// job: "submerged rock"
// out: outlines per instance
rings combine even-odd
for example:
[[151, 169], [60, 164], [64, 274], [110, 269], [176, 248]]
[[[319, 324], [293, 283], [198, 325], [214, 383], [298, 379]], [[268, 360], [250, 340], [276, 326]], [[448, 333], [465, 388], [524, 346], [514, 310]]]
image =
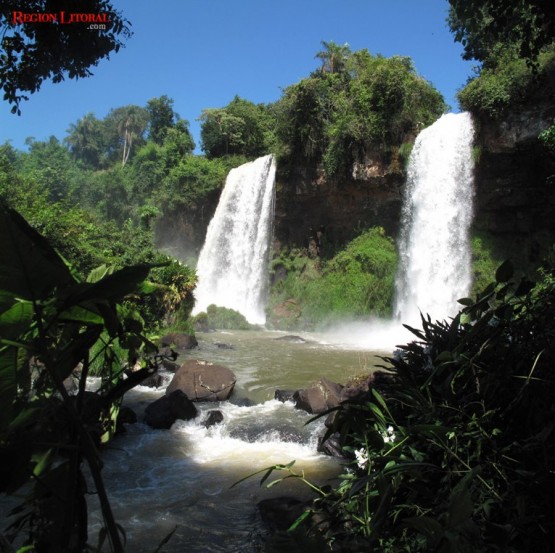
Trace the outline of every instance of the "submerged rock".
[[297, 520], [308, 507], [307, 503], [291, 497], [275, 497], [277, 498], [264, 499], [258, 503], [258, 508], [263, 522], [271, 531], [285, 531]]
[[177, 419], [188, 420], [197, 417], [197, 409], [188, 397], [180, 390], [176, 390], [171, 393], [158, 399], [146, 407], [145, 414], [145, 422], [154, 429], [169, 429]]
[[166, 391], [167, 395], [176, 390], [180, 390], [184, 393], [193, 401], [223, 401], [228, 399], [232, 392], [236, 381], [234, 373], [228, 368], [223, 366], [212, 364], [204, 361], [192, 360], [188, 360], [178, 369]]
[[230, 350], [234, 350], [235, 348], [236, 347], [231, 344], [219, 342], [214, 342], [214, 345], [218, 347], [216, 348]]
[[284, 390], [276, 389], [274, 395], [274, 399], [284, 403], [288, 401], [294, 401], [294, 398], [295, 390]]
[[224, 418], [223, 413], [219, 410], [210, 410], [207, 414], [202, 424], [207, 428], [223, 422]]
[[282, 336], [275, 339], [277, 341], [283, 341], [291, 343], [306, 343], [306, 340], [299, 336], [295, 335], [284, 335], [286, 336]]
[[304, 442], [303, 436], [296, 428], [291, 425], [285, 424], [265, 424], [262, 421], [261, 424], [239, 424], [230, 430], [230, 437], [238, 439], [250, 443], [273, 441], [300, 443]]
[[140, 384], [140, 385], [153, 388], [158, 388], [164, 385], [164, 379], [161, 374], [155, 373], [154, 373], [143, 380]]
[[127, 432], [126, 431], [124, 424], [134, 424], [138, 421], [135, 411], [127, 406], [122, 406], [119, 411], [116, 422], [116, 433], [118, 434]]

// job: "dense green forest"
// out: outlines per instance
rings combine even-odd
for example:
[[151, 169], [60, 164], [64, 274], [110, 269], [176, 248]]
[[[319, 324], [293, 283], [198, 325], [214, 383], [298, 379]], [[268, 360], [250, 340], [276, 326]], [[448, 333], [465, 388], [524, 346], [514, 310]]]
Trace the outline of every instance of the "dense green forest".
[[[125, 549], [102, 482], [100, 448], [114, 433], [122, 395], [156, 369], [168, 352], [159, 353], [153, 337], [167, 326], [188, 329], [196, 276], [191, 268], [155, 248], [155, 223], [185, 209], [194, 212], [215, 203], [229, 169], [264, 153], [276, 153], [284, 178], [296, 163], [321, 165], [326, 178], [343, 178], [367, 148], [379, 148], [391, 162], [405, 158], [418, 131], [433, 121], [447, 108], [438, 92], [416, 72], [409, 58], [377, 56], [324, 41], [318, 69], [285, 89], [279, 101], [261, 106], [236, 96], [225, 106], [200, 113], [203, 155], [197, 155], [187, 122], [174, 112], [172, 99], [162, 95], [143, 106], [116, 106], [103, 120], [86, 113], [61, 137], [29, 142], [27, 151], [16, 151], [8, 142], [0, 147], [0, 237], [5, 245], [0, 276], [0, 446], [3, 462], [0, 491], [9, 494], [22, 490], [29, 494], [7, 536], [23, 546], [18, 551], [84, 551], [89, 541], [83, 464], [87, 464], [99, 496], [104, 522], [102, 534], [119, 553]], [[509, 262], [498, 267], [486, 237], [473, 237], [477, 294], [462, 300], [463, 310], [449, 323], [422, 319], [422, 329], [413, 329], [416, 339], [387, 361], [391, 376], [377, 379], [374, 392], [362, 401], [342, 404], [330, 429], [339, 432], [352, 462], [338, 487], [319, 489], [319, 499], [304, 518], [328, 522], [309, 542], [320, 551], [451, 552], [482, 551], [549, 551], [555, 531], [552, 502], [554, 441], [553, 402], [554, 303], [553, 248], [542, 257], [536, 281], [514, 278]], [[535, 0], [520, 3], [452, 0], [449, 23], [466, 56], [480, 63], [477, 73], [458, 94], [462, 106], [481, 116], [497, 120], [541, 93], [552, 94], [555, 54], [553, 9]], [[334, 244], [319, 257], [302, 250], [284, 248], [273, 262], [273, 269], [285, 268], [284, 278], [275, 281], [273, 302], [294, 299], [309, 326], [330, 312], [342, 315], [389, 314], [396, 261], [394, 242], [381, 228], [365, 229], [348, 244]], [[119, 19], [114, 31], [86, 59], [72, 60], [65, 48], [73, 31], [55, 43], [39, 44], [63, 60], [51, 71], [42, 57], [23, 67], [3, 56], [0, 67], [5, 96], [17, 112], [24, 94], [37, 91], [44, 79], [87, 75], [87, 67], [119, 47], [128, 22]], [[273, 551], [294, 550], [307, 542], [301, 526], [277, 540]], [[555, 156], [555, 128], [553, 124], [538, 136], [546, 156]], [[79, 364], [81, 373], [77, 394], [71, 398], [63, 383]], [[85, 381], [88, 374], [99, 374], [102, 384], [94, 399], [86, 394]], [[135, 376], [126, 379], [123, 367], [137, 366]], [[1, 535], [1, 550], [17, 550]], [[2, 39], [3, 52], [13, 52], [14, 44]]]
[[[389, 156], [406, 155], [419, 130], [434, 121], [446, 108], [440, 94], [424, 79], [416, 74], [410, 58], [373, 56], [365, 50], [355, 52], [331, 42], [322, 42], [323, 50], [315, 54], [321, 64], [310, 76], [284, 89], [282, 97], [271, 105], [257, 105], [236, 96], [223, 108], [204, 110], [200, 117], [203, 155], [197, 155], [188, 122], [180, 118], [173, 108], [173, 100], [165, 96], [149, 100], [146, 106], [125, 106], [114, 108], [101, 120], [90, 112], [70, 126], [65, 137], [52, 137], [47, 141], [28, 140], [28, 152], [16, 151], [6, 142], [0, 149], [0, 195], [8, 205], [16, 209], [53, 244], [82, 276], [100, 264], [118, 267], [140, 262], [158, 262], [163, 258], [154, 248], [156, 222], [168, 220], [181, 211], [195, 215], [213, 210], [229, 169], [261, 155], [275, 152], [282, 175], [287, 175], [288, 167], [303, 163], [322, 163], [327, 177], [343, 176], [368, 147], [378, 147]], [[189, 312], [194, 275], [185, 267], [174, 262], [174, 272], [155, 268], [150, 276], [162, 286], [172, 286], [177, 296], [188, 299]], [[379, 299], [365, 298], [363, 309], [350, 310], [342, 305], [328, 307], [338, 315], [387, 314], [395, 263], [388, 265], [389, 292]], [[171, 313], [167, 315], [151, 306], [144, 315], [152, 328], [168, 322], [186, 324], [187, 309], [178, 317]], [[349, 306], [354, 308], [358, 298], [354, 295]], [[373, 276], [378, 279], [385, 275], [381, 270]], [[320, 285], [320, 296], [326, 286], [325, 280]], [[322, 317], [327, 308], [320, 307]], [[334, 271], [329, 265], [327, 275]]]

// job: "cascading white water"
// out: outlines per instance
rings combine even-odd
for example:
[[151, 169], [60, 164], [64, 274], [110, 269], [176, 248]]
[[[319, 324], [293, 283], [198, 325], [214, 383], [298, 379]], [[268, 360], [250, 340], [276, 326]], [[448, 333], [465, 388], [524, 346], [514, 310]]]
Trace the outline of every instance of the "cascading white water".
[[467, 295], [471, 284], [469, 229], [472, 217], [473, 193], [473, 171], [472, 148], [474, 132], [470, 113], [445, 114], [437, 121], [418, 135], [409, 161], [408, 178], [403, 205], [401, 234], [399, 244], [400, 262], [396, 285], [397, 294], [394, 314], [404, 323], [419, 324], [420, 312], [428, 314], [434, 319], [443, 319], [454, 313], [457, 307], [456, 300]]
[[211, 304], [231, 308], [243, 314], [251, 324], [265, 324], [265, 308], [268, 280], [268, 267], [274, 207], [275, 173], [276, 169], [274, 156], [267, 155], [230, 171], [216, 211], [207, 231], [206, 239], [197, 264], [198, 284], [195, 294], [196, 300], [194, 314], [205, 310]]

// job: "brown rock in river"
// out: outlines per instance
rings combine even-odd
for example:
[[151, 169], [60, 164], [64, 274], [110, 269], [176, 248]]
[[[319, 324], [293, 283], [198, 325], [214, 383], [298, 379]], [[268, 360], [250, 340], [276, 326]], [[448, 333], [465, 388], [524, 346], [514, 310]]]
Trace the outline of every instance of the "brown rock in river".
[[227, 367], [212, 364], [204, 361], [188, 360], [178, 369], [166, 391], [166, 395], [176, 390], [181, 390], [193, 401], [220, 401], [227, 400], [232, 393], [236, 380], [234, 373]]
[[333, 382], [323, 377], [311, 384], [308, 388], [296, 391], [293, 397], [296, 408], [305, 410], [309, 413], [319, 414], [339, 405], [341, 393], [343, 387], [339, 384]]

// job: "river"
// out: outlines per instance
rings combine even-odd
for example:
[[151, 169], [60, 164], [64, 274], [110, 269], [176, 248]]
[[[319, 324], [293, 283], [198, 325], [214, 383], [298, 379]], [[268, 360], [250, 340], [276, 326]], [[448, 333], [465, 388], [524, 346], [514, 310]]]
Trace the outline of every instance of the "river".
[[[103, 473], [116, 518], [125, 530], [128, 550], [139, 553], [154, 552], [163, 538], [177, 527], [176, 531], [163, 550], [168, 553], [262, 552], [263, 527], [255, 506], [259, 500], [284, 495], [293, 495], [300, 498], [313, 498], [308, 487], [297, 479], [290, 479], [270, 489], [260, 486], [260, 475], [231, 488], [234, 483], [258, 470], [275, 464], [296, 461], [293, 470], [303, 471], [310, 480], [322, 484], [336, 477], [341, 468], [336, 461], [317, 452], [318, 437], [323, 431], [323, 421], [305, 425], [311, 416], [295, 409], [292, 403], [281, 403], [273, 399], [275, 389], [295, 389], [304, 387], [321, 376], [343, 383], [351, 376], [368, 372], [383, 362], [377, 355], [351, 346], [331, 345], [321, 336], [302, 334], [303, 340], [282, 339], [286, 333], [262, 331], [224, 331], [197, 335], [200, 347], [180, 354], [180, 363], [189, 358], [200, 359], [228, 366], [237, 375], [237, 382], [231, 401], [218, 404], [197, 404], [201, 414], [193, 421], [178, 421], [168, 430], [153, 430], [141, 422], [126, 427], [128, 432], [113, 441], [103, 455], [105, 465]], [[163, 387], [157, 390], [140, 386], [127, 394], [125, 402], [136, 411], [141, 421], [145, 406], [165, 393]], [[207, 410], [220, 409], [225, 416], [222, 424], [207, 429], [202, 423]], [[90, 539], [93, 543], [101, 523], [98, 510], [92, 505]], [[171, 374], [164, 376], [169, 383]]]

